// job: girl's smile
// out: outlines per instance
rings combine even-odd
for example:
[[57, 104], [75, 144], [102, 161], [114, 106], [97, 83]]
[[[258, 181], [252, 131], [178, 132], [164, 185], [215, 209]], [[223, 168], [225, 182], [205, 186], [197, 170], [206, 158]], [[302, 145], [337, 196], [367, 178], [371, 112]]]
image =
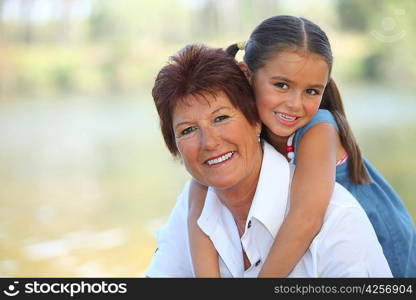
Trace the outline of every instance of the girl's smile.
[[279, 123], [280, 122], [283, 126], [287, 126], [289, 127], [295, 125], [299, 119], [299, 117], [288, 113], [278, 112], [276, 112], [274, 113]]

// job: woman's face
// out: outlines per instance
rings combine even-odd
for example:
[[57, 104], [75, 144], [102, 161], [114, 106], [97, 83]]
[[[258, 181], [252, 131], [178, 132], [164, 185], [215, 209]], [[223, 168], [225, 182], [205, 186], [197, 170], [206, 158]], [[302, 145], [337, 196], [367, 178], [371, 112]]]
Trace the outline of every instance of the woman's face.
[[298, 51], [283, 51], [271, 57], [263, 67], [257, 70], [251, 80], [254, 90], [258, 109], [260, 117], [270, 133], [282, 137], [287, 137], [300, 128], [307, 124], [318, 110], [329, 75], [329, 68], [327, 63], [322, 56], [310, 53], [302, 53]]
[[177, 147], [187, 170], [196, 180], [205, 185], [220, 189], [230, 188], [240, 183], [251, 182], [248, 180], [256, 180], [261, 166], [262, 152], [258, 139], [261, 129], [260, 124], [251, 125], [239, 109], [235, 108], [224, 93], [220, 92], [215, 96], [206, 93], [205, 98], [190, 95], [182, 103], [178, 104], [173, 113], [173, 126]]

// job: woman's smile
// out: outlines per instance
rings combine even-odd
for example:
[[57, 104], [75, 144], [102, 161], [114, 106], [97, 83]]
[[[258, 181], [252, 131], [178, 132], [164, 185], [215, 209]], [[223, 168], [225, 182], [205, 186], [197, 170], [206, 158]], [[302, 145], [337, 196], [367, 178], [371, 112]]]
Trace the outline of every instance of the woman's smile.
[[212, 157], [205, 161], [204, 164], [208, 165], [210, 167], [219, 167], [227, 163], [233, 158], [235, 151], [231, 151], [214, 157]]

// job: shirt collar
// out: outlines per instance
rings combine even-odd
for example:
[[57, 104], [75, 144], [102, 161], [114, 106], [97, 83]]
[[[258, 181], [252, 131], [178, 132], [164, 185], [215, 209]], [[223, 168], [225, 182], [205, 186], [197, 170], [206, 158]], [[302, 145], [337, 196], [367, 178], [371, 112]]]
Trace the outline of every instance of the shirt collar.
[[[264, 224], [274, 238], [281, 225], [285, 216], [288, 202], [288, 197], [290, 182], [290, 169], [289, 164], [286, 159], [269, 144], [264, 141], [262, 166], [256, 191], [248, 216], [247, 221], [254, 217]], [[224, 207], [216, 195], [214, 189], [210, 187], [207, 193], [205, 204], [200, 217], [198, 220], [198, 224], [203, 231], [209, 236], [214, 232]]]
[[264, 224], [267, 229], [268, 229], [274, 238], [283, 221], [286, 213], [287, 208], [291, 174], [289, 164], [285, 157], [275, 150], [274, 147], [264, 141], [264, 153], [262, 166], [256, 191], [250, 211], [247, 219], [249, 220], [254, 217]]

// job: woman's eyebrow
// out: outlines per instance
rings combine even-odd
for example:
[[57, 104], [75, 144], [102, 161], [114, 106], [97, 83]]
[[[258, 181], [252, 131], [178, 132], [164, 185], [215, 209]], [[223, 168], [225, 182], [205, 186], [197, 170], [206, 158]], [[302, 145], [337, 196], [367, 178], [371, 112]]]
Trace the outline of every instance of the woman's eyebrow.
[[174, 127], [176, 129], [181, 126], [186, 124], [190, 124], [190, 122], [188, 121], [185, 121], [177, 123]]
[[232, 108], [227, 106], [223, 106], [221, 107], [220, 107], [214, 110], [214, 112], [213, 110], [211, 114], [214, 114], [220, 111], [225, 109], [226, 110], [231, 110]]
[[[216, 108], [213, 112], [212, 110], [211, 114], [214, 114], [222, 110], [232, 110], [232, 108], [228, 106], [222, 106], [218, 108]], [[188, 121], [183, 121], [181, 122], [180, 122], [174, 125], [175, 130], [176, 129], [181, 126], [184, 125], [192, 123]]]

